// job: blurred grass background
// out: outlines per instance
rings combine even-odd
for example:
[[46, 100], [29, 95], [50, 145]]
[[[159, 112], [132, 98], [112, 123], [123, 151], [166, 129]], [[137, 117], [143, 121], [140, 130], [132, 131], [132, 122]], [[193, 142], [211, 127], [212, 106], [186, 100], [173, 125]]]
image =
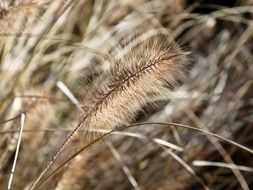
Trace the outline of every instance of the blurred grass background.
[[[172, 92], [173, 98], [169, 101], [157, 100], [157, 109], [147, 109], [147, 114], [137, 116], [136, 121], [170, 122], [181, 123], [208, 130], [251, 148], [253, 144], [253, 24], [253, 1], [249, 0], [200, 1], [192, 0], [81, 0], [56, 1], [46, 0], [41, 1], [33, 0], [1, 0], [0, 5], [0, 189], [6, 189], [14, 157], [20, 123], [17, 117], [22, 113], [26, 114], [25, 127], [13, 182], [12, 189], [27, 189], [40, 173], [60, 144], [67, 136], [67, 132], [75, 127], [81, 111], [68, 99], [58, 84], [61, 80], [80, 102], [92, 85], [92, 81], [101, 74], [106, 72], [115, 59], [140, 43], [152, 37], [163, 35], [165, 39], [175, 41], [183, 48], [192, 53], [191, 60], [192, 66], [186, 79]], [[201, 189], [205, 188], [216, 189], [253, 189], [252, 155], [231, 145], [192, 131], [156, 125], [149, 125], [132, 128], [109, 136], [106, 141], [96, 144], [76, 157], [44, 185], [41, 189], [173, 189]], [[169, 142], [182, 147], [184, 151], [176, 151], [161, 145], [161, 142]], [[223, 166], [207, 166], [211, 164], [223, 163]], [[198, 160], [205, 161], [198, 165]], [[7, 122], [10, 118], [17, 118]], [[243, 169], [239, 165], [248, 167]]]

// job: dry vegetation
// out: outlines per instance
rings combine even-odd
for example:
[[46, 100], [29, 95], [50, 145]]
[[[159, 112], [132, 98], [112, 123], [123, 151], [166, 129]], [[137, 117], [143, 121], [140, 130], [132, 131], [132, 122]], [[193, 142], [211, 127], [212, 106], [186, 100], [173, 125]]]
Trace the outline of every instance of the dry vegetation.
[[[253, 0], [202, 1], [186, 0], [54, 0], [0, 0], [0, 189], [6, 189], [11, 182], [11, 189], [55, 189], [59, 190], [98, 189], [159, 189], [163, 190], [196, 189], [253, 189], [253, 20]], [[12, 182], [10, 178], [19, 139], [21, 142]], [[21, 114], [25, 114], [24, 128], [20, 138]]]

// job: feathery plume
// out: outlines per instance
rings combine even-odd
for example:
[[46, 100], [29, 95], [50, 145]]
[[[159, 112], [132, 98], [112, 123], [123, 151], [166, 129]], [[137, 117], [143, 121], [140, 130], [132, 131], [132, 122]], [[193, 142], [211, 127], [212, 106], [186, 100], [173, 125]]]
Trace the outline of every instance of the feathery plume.
[[95, 81], [94, 87], [84, 98], [85, 105], [83, 107], [83, 112], [81, 118], [82, 125], [86, 127], [99, 128], [113, 129], [118, 126], [126, 125], [133, 121], [137, 113], [143, 109], [147, 105], [153, 103], [155, 98], [159, 96], [168, 99], [168, 92], [177, 82], [177, 80], [183, 77], [186, 69], [185, 61], [186, 59], [186, 53], [175, 47], [166, 47], [164, 42], [160, 40], [153, 41], [149, 41], [133, 49], [119, 61], [111, 66], [110, 70], [106, 74]]

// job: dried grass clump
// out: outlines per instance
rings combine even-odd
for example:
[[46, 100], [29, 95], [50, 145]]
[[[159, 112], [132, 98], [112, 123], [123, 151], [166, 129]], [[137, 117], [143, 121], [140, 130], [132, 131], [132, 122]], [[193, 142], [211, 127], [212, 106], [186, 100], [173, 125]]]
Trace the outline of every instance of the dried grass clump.
[[23, 0], [22, 1], [18, 1], [13, 3], [9, 2], [1, 2], [0, 5], [0, 31], [1, 33], [5, 33], [6, 36], [11, 34], [12, 33], [29, 32], [31, 29], [33, 22], [38, 19], [43, 7], [40, 2]]
[[[26, 90], [26, 94], [20, 94], [15, 97], [14, 103], [7, 118], [12, 118], [16, 116], [21, 113], [25, 113], [27, 116], [25, 122], [25, 131], [22, 137], [22, 150], [19, 155], [20, 156], [19, 163], [20, 165], [24, 165], [27, 167], [17, 167], [15, 172], [17, 181], [14, 181], [13, 186], [22, 188], [26, 187], [31, 175], [38, 175], [43, 166], [41, 164], [47, 161], [47, 153], [37, 151], [39, 146], [42, 150], [44, 146], [49, 152], [50, 148], [47, 147], [49, 142], [49, 138], [45, 135], [48, 127], [56, 125], [55, 120], [59, 116], [59, 112], [57, 112], [57, 106], [61, 107], [60, 109], [66, 107], [64, 103], [58, 104], [57, 103], [58, 100], [53, 98], [53, 96], [49, 93], [44, 92], [39, 89]], [[16, 146], [17, 138], [17, 126], [20, 126], [17, 118], [13, 123], [9, 123], [4, 126], [2, 131], [6, 131], [7, 132], [2, 134], [1, 139], [0, 145], [2, 153], [0, 157], [2, 163], [3, 163], [2, 167], [9, 167], [7, 163], [11, 158]], [[1, 184], [4, 184], [3, 181], [8, 179], [9, 175], [7, 174], [2, 176], [2, 180]], [[35, 165], [41, 166], [31, 171], [31, 168]], [[2, 189], [5, 189], [5, 186], [1, 186]]]
[[[252, 21], [253, 9], [251, 0], [244, 1], [138, 0], [107, 1], [103, 0], [68, 1], [56, 0], [35, 1], [25, 0], [5, 0], [0, 2], [0, 167], [0, 189], [7, 189], [19, 135], [21, 113], [26, 114], [16, 168], [13, 174], [12, 189], [125, 189], [218, 189], [242, 189], [247, 190], [253, 188], [252, 162], [252, 108], [253, 86]], [[231, 144], [227, 141], [214, 139], [214, 135], [204, 135], [186, 127], [182, 129], [176, 123], [199, 128], [199, 131], [209, 131], [243, 145]], [[192, 54], [190, 62], [187, 58], [188, 50]], [[188, 68], [188, 62], [194, 63]], [[186, 53], [179, 48], [187, 49]], [[103, 139], [102, 143], [97, 142]]]

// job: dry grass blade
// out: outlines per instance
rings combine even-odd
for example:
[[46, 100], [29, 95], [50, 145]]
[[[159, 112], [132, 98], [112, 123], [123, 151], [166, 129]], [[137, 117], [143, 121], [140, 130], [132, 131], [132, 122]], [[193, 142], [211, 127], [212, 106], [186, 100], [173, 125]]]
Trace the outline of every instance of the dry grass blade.
[[198, 177], [193, 169], [182, 159], [176, 154], [170, 150], [166, 149], [165, 148], [165, 152], [170, 155], [184, 167], [190, 174], [196, 178], [198, 182], [202, 185], [205, 190], [210, 190], [207, 186], [203, 181], [202, 179]]
[[15, 120], [21, 117], [21, 115], [17, 115], [19, 116], [16, 116], [12, 118], [8, 119], [4, 121], [0, 122], [0, 126], [2, 124], [4, 124], [11, 121]]
[[253, 168], [245, 166], [238, 165], [234, 164], [230, 164], [219, 162], [201, 161], [203, 160], [194, 160], [192, 163], [192, 165], [196, 166], [200, 166], [201, 167], [205, 166], [210, 167], [208, 166], [218, 167], [222, 167], [232, 169], [232, 168], [236, 168], [242, 171], [251, 172], [253, 172]]
[[25, 119], [25, 115], [23, 114], [21, 114], [21, 122], [19, 135], [17, 144], [16, 151], [14, 159], [13, 164], [11, 171], [11, 172], [8, 184], [8, 190], [10, 190], [12, 185], [12, 182], [16, 166], [18, 156], [21, 143], [22, 134], [23, 132]]
[[118, 161], [127, 177], [134, 189], [139, 190], [140, 190], [140, 188], [137, 182], [131, 173], [129, 169], [125, 163], [123, 161], [121, 156], [114, 146], [110, 142], [106, 142], [107, 145], [110, 149], [116, 160]]
[[76, 106], [79, 105], [79, 102], [70, 91], [62, 81], [58, 81], [57, 83], [57, 87], [61, 89], [66, 96], [70, 99], [72, 103], [76, 105]]

